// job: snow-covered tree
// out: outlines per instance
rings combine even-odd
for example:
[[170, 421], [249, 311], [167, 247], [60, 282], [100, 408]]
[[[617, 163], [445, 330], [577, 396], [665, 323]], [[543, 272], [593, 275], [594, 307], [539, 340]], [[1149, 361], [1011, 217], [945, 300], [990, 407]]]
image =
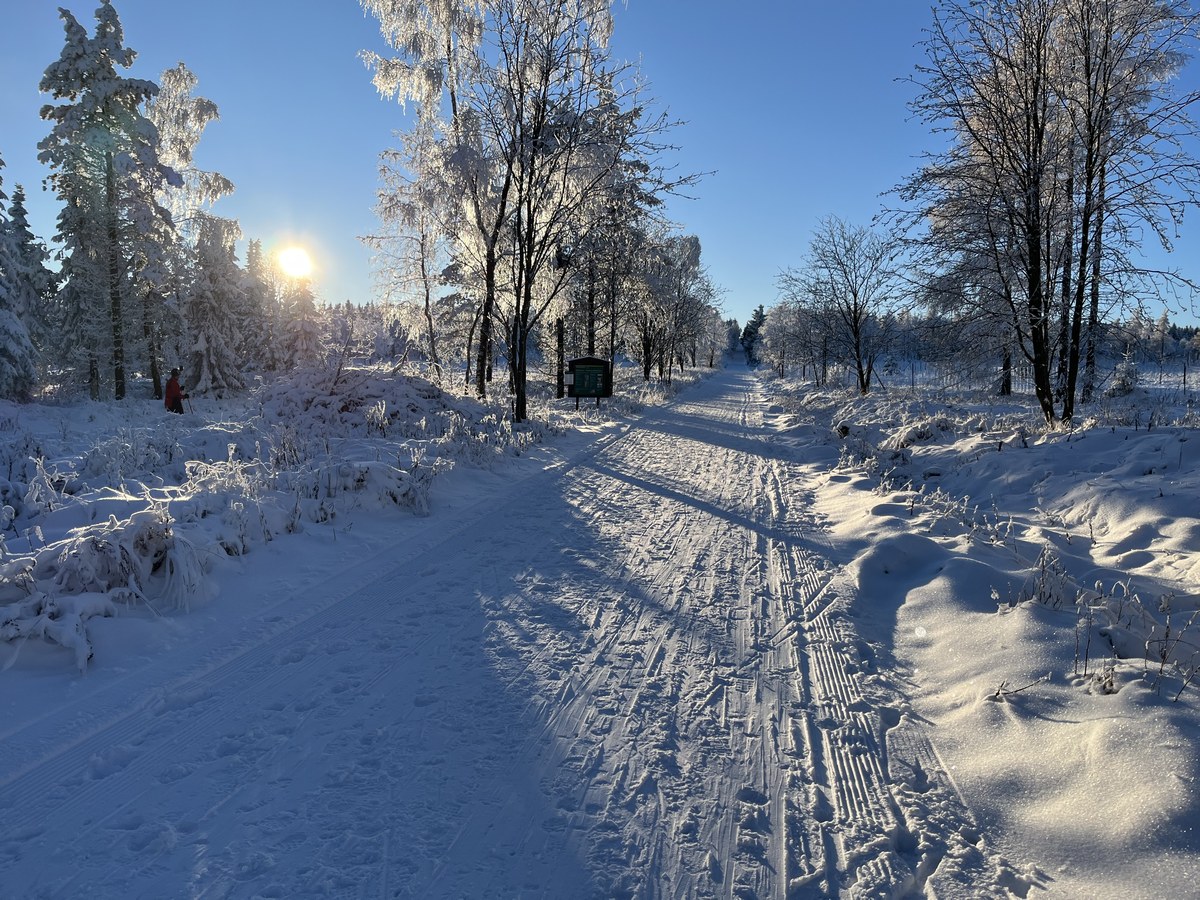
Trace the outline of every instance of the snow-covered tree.
[[64, 246], [62, 299], [67, 307], [61, 339], [66, 362], [76, 369], [85, 365], [91, 396], [99, 398], [102, 362], [110, 368], [114, 397], [122, 400], [126, 391], [129, 282], [140, 275], [134, 257], [135, 238], [156, 231], [171, 218], [155, 199], [162, 185], [181, 183], [178, 175], [158, 159], [158, 131], [139, 109], [158, 90], [154, 82], [121, 76], [117, 69], [131, 67], [136, 54], [124, 45], [123, 29], [110, 0], [102, 0], [96, 14], [96, 31], [91, 38], [70, 12], [60, 8], [66, 37], [60, 57], [46, 69], [39, 88], [61, 103], [44, 105], [41, 116], [54, 124], [49, 135], [39, 144], [39, 159], [53, 170], [49, 180], [63, 204], [58, 220], [58, 239]]
[[185, 315], [191, 335], [192, 347], [183, 373], [190, 392], [222, 395], [227, 391], [244, 387], [236, 352], [237, 324], [236, 315], [244, 282], [242, 274], [236, 263], [234, 246], [241, 229], [231, 220], [199, 212], [196, 221], [196, 247], [193, 277], [186, 294]]
[[178, 173], [182, 180], [181, 184], [164, 186], [163, 200], [180, 232], [194, 240], [198, 237], [195, 217], [198, 212], [207, 210], [219, 199], [233, 192], [234, 187], [231, 181], [219, 173], [202, 170], [195, 165], [194, 157], [196, 148], [207, 126], [219, 118], [218, 107], [214, 102], [194, 94], [199, 79], [181, 62], [160, 75], [157, 93], [145, 102], [146, 115], [159, 131], [159, 159]]
[[811, 306], [802, 297], [782, 297], [766, 314], [759, 331], [759, 356], [770, 363], [783, 378], [792, 369], [798, 368], [818, 385], [824, 381], [824, 368], [822, 364], [822, 348], [825, 343]]
[[238, 307], [237, 348], [243, 370], [257, 370], [278, 371], [286, 365], [282, 345], [282, 314], [278, 293], [278, 282], [266, 259], [260, 240], [252, 239], [248, 241], [242, 288], [240, 292], [241, 301]]
[[744, 327], [740, 341], [746, 357], [747, 364], [753, 366], [759, 362], [761, 336], [762, 330], [767, 318], [763, 305], [759, 304]]
[[948, 270], [983, 276], [984, 290], [964, 290], [962, 297], [1002, 310], [1013, 337], [1004, 346], [1018, 348], [1030, 364], [1039, 405], [1048, 422], [1073, 419], [1079, 381], [1086, 399], [1094, 383], [1095, 343], [1101, 332], [1101, 296], [1123, 289], [1122, 279], [1174, 277], [1169, 273], [1141, 273], [1130, 257], [1146, 231], [1169, 247], [1185, 206], [1200, 201], [1200, 168], [1188, 148], [1196, 130], [1187, 112], [1200, 95], [1175, 89], [1175, 75], [1196, 39], [1200, 18], [1187, 0], [940, 0], [925, 45], [929, 63], [917, 69], [922, 90], [912, 107], [936, 129], [951, 136], [947, 146], [902, 187], [902, 195], [919, 203], [908, 223], [929, 231], [931, 257]]
[[660, 378], [669, 380], [674, 363], [694, 358], [708, 318], [713, 309], [714, 290], [701, 264], [701, 246], [697, 236], [667, 233], [646, 235], [637, 260], [638, 277], [628, 284], [628, 299], [624, 310], [629, 352], [641, 363], [643, 379], [648, 381], [655, 370]]
[[8, 223], [6, 229], [15, 261], [9, 278], [15, 278], [15, 284], [10, 285], [13, 307], [29, 332], [36, 348], [45, 351], [56, 339], [53, 315], [54, 296], [57, 289], [57, 276], [49, 269], [50, 253], [44, 242], [35, 236], [30, 228], [24, 188], [18, 184], [14, 188], [8, 211]]
[[436, 177], [440, 193], [459, 202], [456, 215], [444, 217], [453, 245], [451, 254], [463, 293], [478, 296], [475, 385], [481, 396], [485, 391], [497, 327], [506, 350], [516, 420], [526, 418], [528, 359], [548, 314], [571, 282], [572, 267], [585, 258], [579, 251], [602, 210], [595, 197], [625, 181], [651, 181], [652, 168], [625, 165], [649, 151], [653, 135], [666, 126], [664, 118], [646, 118], [644, 105], [617, 89], [623, 69], [612, 65], [606, 48], [613, 20], [609, 0], [578, 0], [531, 5], [525, 0], [444, 0], [425, 4], [363, 0], [363, 7], [375, 15], [397, 58], [368, 57], [381, 93], [416, 103], [417, 128], [428, 128], [438, 145]]
[[[35, 349], [24, 321], [30, 314], [30, 306], [34, 298], [30, 296], [31, 272], [27, 271], [15, 229], [4, 210], [3, 203], [7, 198], [0, 178], [0, 398], [26, 400], [36, 381]], [[0, 169], [5, 165], [0, 158]]]
[[147, 99], [144, 106], [146, 116], [154, 125], [159, 135], [159, 159], [181, 176], [181, 183], [163, 183], [158, 192], [158, 200], [171, 214], [179, 239], [163, 234], [150, 239], [145, 276], [146, 287], [141, 293], [143, 308], [143, 333], [155, 397], [162, 397], [162, 382], [159, 364], [163, 335], [179, 332], [189, 327], [179, 319], [179, 305], [171, 302], [172, 298], [182, 298], [187, 283], [203, 277], [188, 272], [189, 268], [199, 262], [197, 251], [202, 217], [218, 199], [232, 192], [233, 184], [221, 174], [198, 169], [194, 160], [195, 150], [207, 126], [218, 118], [217, 106], [211, 101], [193, 94], [199, 81], [183, 62], [161, 73], [157, 93]]
[[284, 347], [286, 365], [293, 369], [309, 367], [318, 363], [321, 359], [322, 335], [320, 320], [309, 281], [303, 277], [292, 281], [285, 296]]
[[440, 382], [442, 365], [439, 336], [442, 328], [438, 320], [441, 264], [446, 234], [453, 229], [448, 223], [458, 212], [457, 205], [438, 177], [440, 148], [430, 126], [426, 123], [401, 136], [401, 149], [383, 154], [381, 172], [384, 182], [376, 209], [386, 231], [367, 239], [376, 252], [384, 295], [390, 302], [410, 302], [420, 309], [423, 327], [415, 331], [423, 336], [422, 351]]
[[887, 347], [897, 289], [893, 261], [893, 250], [887, 241], [865, 228], [852, 226], [834, 216], [822, 221], [811, 241], [805, 264], [799, 269], [785, 270], [780, 277], [780, 286], [784, 297], [810, 306], [819, 316], [832, 358], [853, 370], [860, 393], [870, 393], [878, 360]]

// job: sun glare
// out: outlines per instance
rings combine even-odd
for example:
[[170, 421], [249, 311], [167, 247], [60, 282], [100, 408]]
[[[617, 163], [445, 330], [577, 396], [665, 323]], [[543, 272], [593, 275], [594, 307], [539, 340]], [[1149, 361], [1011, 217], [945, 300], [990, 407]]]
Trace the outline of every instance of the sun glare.
[[300, 247], [293, 246], [283, 249], [278, 255], [278, 262], [281, 270], [289, 277], [298, 279], [308, 277], [312, 270], [312, 262], [306, 250]]

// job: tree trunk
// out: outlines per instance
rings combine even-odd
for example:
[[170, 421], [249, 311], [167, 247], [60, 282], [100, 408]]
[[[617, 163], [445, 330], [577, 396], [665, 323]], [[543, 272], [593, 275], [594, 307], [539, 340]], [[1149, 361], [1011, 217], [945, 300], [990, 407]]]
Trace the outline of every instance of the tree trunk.
[[113, 155], [110, 150], [106, 155], [106, 195], [108, 226], [108, 284], [112, 338], [112, 356], [115, 400], [123, 400], [126, 394], [126, 382], [123, 335], [123, 320], [121, 296], [121, 269], [118, 220], [116, 179]]
[[653, 362], [653, 343], [650, 331], [649, 323], [645, 323], [642, 332], [641, 338], [643, 381], [650, 382]]
[[610, 270], [608, 277], [608, 288], [610, 313], [608, 358], [611, 365], [615, 366], [615, 358], [617, 343], [618, 321], [617, 298], [617, 277], [614, 264]]
[[88, 353], [88, 376], [89, 396], [92, 401], [100, 401], [100, 377], [98, 361], [94, 353]]
[[1049, 424], [1055, 421], [1054, 399], [1051, 366], [1051, 341], [1047, 303], [1044, 290], [1042, 260], [1041, 206], [1036, 197], [1029, 204], [1025, 229], [1026, 269], [1026, 279], [1028, 294], [1028, 321], [1030, 329], [1030, 352], [1035, 392], [1042, 414]]
[[590, 358], [596, 356], [596, 267], [594, 259], [589, 259], [586, 296], [587, 302], [587, 354]]
[[143, 335], [146, 342], [150, 365], [150, 371], [154, 397], [159, 400], [163, 399], [163, 388], [159, 363], [159, 348], [151, 310], [151, 298], [158, 295], [153, 293], [147, 296], [143, 306]]
[[485, 264], [485, 287], [479, 327], [479, 342], [475, 384], [477, 396], [481, 398], [486, 397], [486, 381], [489, 380], [490, 366], [488, 359], [491, 341], [491, 326], [496, 288], [496, 270], [498, 263], [497, 255], [494, 246], [487, 248]]
[[[1072, 278], [1074, 239], [1073, 231], [1074, 215], [1067, 215], [1065, 219], [1063, 242], [1063, 253], [1061, 291], [1061, 319], [1059, 349], [1059, 360], [1057, 378], [1059, 388], [1065, 398], [1070, 389], [1068, 385], [1070, 378], [1068, 364], [1070, 356], [1070, 337], [1067, 325], [1071, 320]], [[1073, 204], [1074, 192], [1074, 166], [1072, 161], [1071, 170], [1066, 183], [1065, 195]], [[1086, 244], [1087, 237], [1086, 230], [1080, 234], [1081, 247]], [[1070, 159], [1074, 160], [1074, 142], [1068, 151]], [[1081, 259], [1081, 269], [1084, 264]]]
[[556, 399], [563, 399], [565, 395], [565, 379], [564, 375], [565, 363], [565, 348], [564, 321], [560, 316], [556, 321]]
[[420, 237], [420, 263], [422, 284], [424, 295], [424, 315], [426, 323], [430, 354], [430, 361], [434, 368], [439, 382], [441, 382], [441, 365], [436, 345], [436, 336], [432, 310], [432, 299], [431, 276], [428, 270], [426, 247], [427, 236], [423, 227]]
[[[472, 362], [472, 350], [476, 328], [477, 328], [480, 319], [481, 307], [477, 306], [474, 313], [468, 334], [465, 351], [465, 379], [464, 384], [468, 386], [471, 384]], [[476, 370], [478, 372], [478, 364]]]
[[1099, 170], [1095, 216], [1095, 232], [1092, 238], [1092, 275], [1090, 289], [1090, 299], [1086, 338], [1086, 357], [1084, 371], [1082, 401], [1088, 404], [1093, 398], [1096, 376], [1097, 343], [1099, 339], [1099, 304], [1103, 245], [1102, 240], [1104, 226], [1106, 166], [1102, 159]]

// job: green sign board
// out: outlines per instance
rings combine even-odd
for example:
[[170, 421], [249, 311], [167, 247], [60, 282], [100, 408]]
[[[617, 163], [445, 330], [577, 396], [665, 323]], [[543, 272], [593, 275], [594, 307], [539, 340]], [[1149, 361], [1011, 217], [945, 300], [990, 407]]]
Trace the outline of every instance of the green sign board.
[[568, 396], [577, 398], [591, 397], [599, 398], [612, 396], [613, 389], [611, 365], [608, 360], [590, 357], [569, 360], [566, 381]]

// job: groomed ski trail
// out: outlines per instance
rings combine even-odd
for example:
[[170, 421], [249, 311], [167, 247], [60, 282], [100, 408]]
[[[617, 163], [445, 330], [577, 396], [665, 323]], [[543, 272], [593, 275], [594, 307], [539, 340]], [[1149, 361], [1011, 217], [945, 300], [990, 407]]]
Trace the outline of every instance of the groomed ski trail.
[[758, 383], [745, 368], [729, 368], [637, 420], [619, 438], [597, 442], [561, 468], [525, 478], [502, 499], [455, 521], [431, 520], [430, 531], [313, 588], [294, 612], [216, 659], [176, 673], [167, 685], [119, 685], [62, 720], [47, 717], [0, 734], [0, 896], [42, 897], [498, 897], [753, 898], [1010, 896], [1002, 869], [988, 859], [978, 829], [872, 648], [853, 632], [854, 587], [837, 566], [838, 551], [808, 506], [820, 479], [764, 428]]

